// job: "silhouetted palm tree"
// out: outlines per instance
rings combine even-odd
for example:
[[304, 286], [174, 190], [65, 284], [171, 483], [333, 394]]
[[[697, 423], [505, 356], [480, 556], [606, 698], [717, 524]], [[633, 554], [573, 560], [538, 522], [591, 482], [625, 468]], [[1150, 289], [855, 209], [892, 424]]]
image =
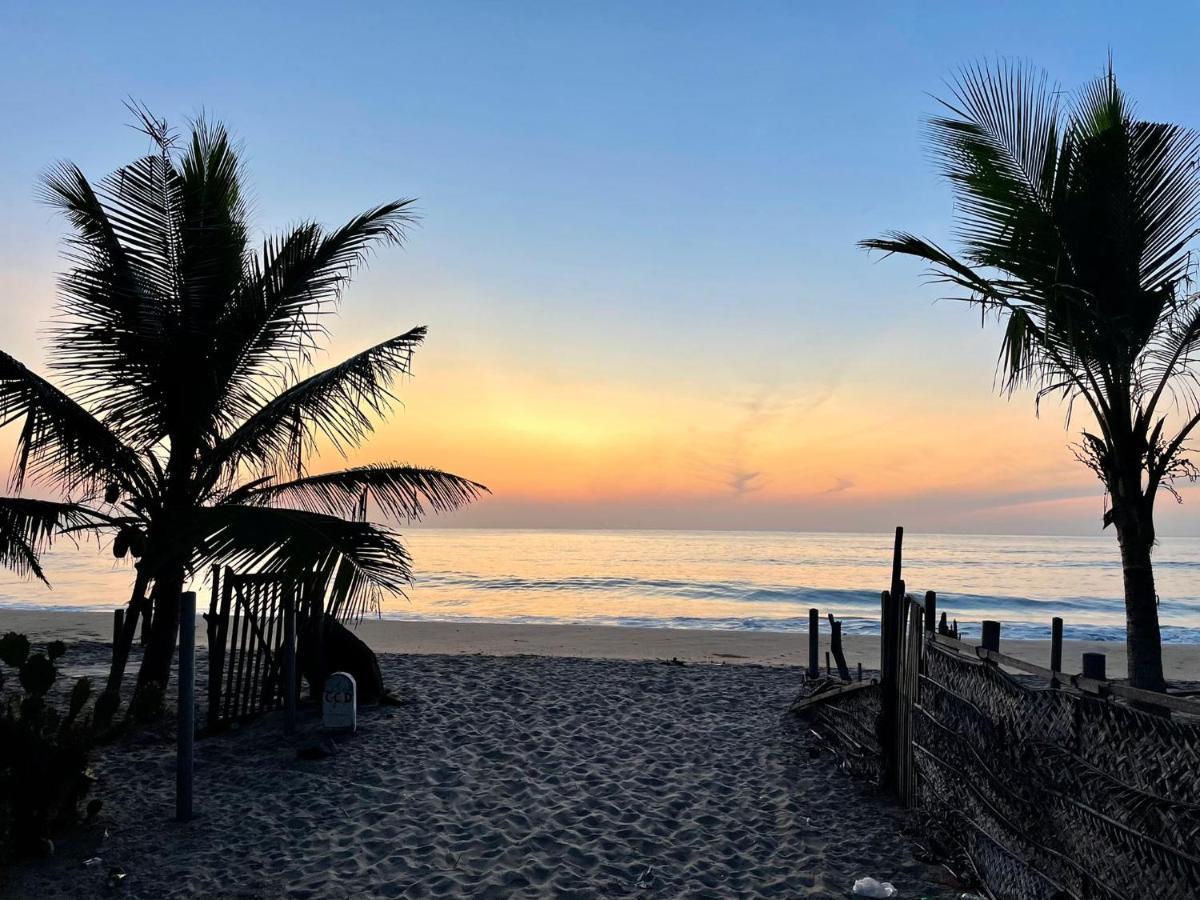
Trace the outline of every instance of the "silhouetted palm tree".
[[61, 376], [61, 389], [0, 352], [0, 425], [21, 422], [12, 486], [34, 480], [62, 495], [63, 502], [18, 497], [0, 498], [0, 563], [45, 580], [39, 557], [55, 536], [80, 532], [112, 535], [114, 554], [140, 557], [122, 646], [109, 687], [116, 691], [139, 613], [153, 605], [152, 626], [138, 683], [166, 681], [174, 651], [180, 594], [187, 577], [213, 562], [280, 574], [316, 573], [329, 591], [331, 613], [347, 616], [373, 606], [381, 592], [399, 591], [409, 578], [409, 557], [394, 532], [365, 520], [370, 500], [387, 515], [410, 519], [464, 505], [487, 489], [453, 474], [402, 465], [370, 465], [327, 474], [307, 475], [306, 460], [324, 443], [344, 453], [372, 433], [373, 418], [390, 410], [392, 379], [406, 372], [426, 329], [416, 327], [307, 378], [296, 374], [321, 344], [341, 290], [374, 243], [400, 243], [412, 201], [398, 200], [364, 213], [332, 232], [310, 222], [252, 248], [239, 156], [223, 127], [199, 121], [182, 143], [164, 125], [139, 110], [141, 124], [157, 149], [93, 186], [76, 166], [62, 163], [44, 178], [45, 198], [66, 214], [74, 230], [60, 287], [61, 318], [52, 331], [51, 368]]
[[861, 243], [864, 247], [915, 256], [932, 264], [934, 279], [965, 290], [967, 299], [1006, 324], [1000, 362], [1007, 392], [1028, 384], [1042, 396], [1061, 393], [1070, 405], [1082, 398], [1095, 422], [1077, 449], [1077, 456], [1097, 473], [1108, 493], [1110, 507], [1102, 523], [1115, 526], [1122, 558], [1127, 619], [1128, 675], [1135, 687], [1164, 689], [1159, 622], [1151, 559], [1155, 538], [1153, 507], [1159, 489], [1174, 492], [1173, 480], [1196, 472], [1181, 453], [1200, 420], [1193, 363], [1200, 341], [1200, 299], [1190, 290], [1191, 246], [1199, 225], [1198, 133], [1180, 126], [1139, 120], [1110, 70], [1069, 101], [1044, 76], [1019, 65], [969, 67], [956, 82], [944, 115], [930, 121], [931, 143], [956, 193], [961, 256], [902, 231]]

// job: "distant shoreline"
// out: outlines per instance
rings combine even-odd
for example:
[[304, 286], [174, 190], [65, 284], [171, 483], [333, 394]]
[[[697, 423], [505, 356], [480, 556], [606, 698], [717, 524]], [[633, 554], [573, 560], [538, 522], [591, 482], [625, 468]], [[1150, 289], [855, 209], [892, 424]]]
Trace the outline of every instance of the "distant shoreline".
[[[508, 656], [521, 655], [637, 660], [674, 659], [689, 663], [807, 666], [808, 648], [805, 633], [672, 628], [646, 628], [602, 625], [516, 624], [388, 619], [365, 619], [356, 631], [378, 653]], [[19, 631], [36, 641], [54, 639], [111, 642], [112, 612], [0, 608], [0, 632]], [[1069, 673], [1078, 672], [1080, 656], [1085, 652], [1106, 653], [1109, 676], [1122, 678], [1126, 664], [1124, 643], [1113, 641], [1068, 641], [1064, 641], [1064, 667]], [[1163, 648], [1165, 675], [1171, 681], [1200, 681], [1200, 644], [1165, 644]], [[873, 635], [847, 635], [844, 639], [846, 658], [853, 671], [860, 662], [866, 671], [879, 668], [879, 639]], [[1049, 641], [1008, 640], [1002, 642], [1002, 650], [1016, 657], [1045, 665], [1049, 658]], [[820, 660], [823, 669], [829, 635], [821, 633]], [[204, 628], [197, 628], [198, 640], [204, 640]]]

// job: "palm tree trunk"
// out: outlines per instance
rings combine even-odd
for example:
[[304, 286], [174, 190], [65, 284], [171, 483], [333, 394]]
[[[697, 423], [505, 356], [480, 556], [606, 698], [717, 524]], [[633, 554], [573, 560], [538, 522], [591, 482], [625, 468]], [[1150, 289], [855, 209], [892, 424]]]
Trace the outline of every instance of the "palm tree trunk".
[[145, 611], [147, 602], [145, 595], [149, 579], [139, 564], [136, 571], [135, 583], [124, 620], [121, 633], [118, 637], [118, 642], [113, 649], [113, 657], [105, 692], [119, 696], [121, 684], [129, 655], [137, 629], [139, 615]]
[[153, 682], [165, 688], [168, 682], [175, 649], [179, 620], [180, 599], [184, 578], [182, 567], [173, 567], [157, 575], [153, 595], [153, 621], [151, 631], [137, 679], [138, 687]]
[[140, 633], [140, 644], [144, 647], [148, 643], [150, 634], [152, 629], [153, 612], [149, 604], [144, 604], [142, 612], [142, 625]]
[[1133, 516], [1132, 521], [1116, 521], [1121, 552], [1127, 622], [1127, 671], [1131, 686], [1154, 691], [1164, 691], [1166, 687], [1163, 671], [1157, 594], [1155, 588], [1151, 557], [1153, 534], [1153, 527]]

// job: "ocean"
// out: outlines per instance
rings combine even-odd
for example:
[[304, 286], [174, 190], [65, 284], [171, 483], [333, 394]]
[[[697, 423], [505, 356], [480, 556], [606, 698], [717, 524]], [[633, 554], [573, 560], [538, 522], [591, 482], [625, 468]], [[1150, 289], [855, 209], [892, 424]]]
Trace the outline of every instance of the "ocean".
[[[843, 618], [846, 634], [878, 631], [879, 595], [889, 582], [893, 535], [773, 532], [494, 530], [420, 528], [404, 533], [414, 561], [415, 579], [407, 597], [387, 598], [380, 613], [386, 618], [530, 623], [534, 622], [767, 631], [805, 630], [810, 606]], [[969, 635], [977, 633], [980, 619], [1001, 620], [1006, 638], [1047, 638], [1052, 616], [1062, 617], [1067, 639], [1124, 640], [1124, 618], [1119, 557], [1114, 536], [1078, 537], [907, 534], [904, 575], [909, 592], [937, 590], [940, 605]], [[53, 589], [0, 572], [0, 606], [112, 609], [126, 601], [132, 580], [129, 564], [116, 562], [92, 544], [52, 551], [44, 561]], [[1164, 642], [1200, 644], [1200, 538], [1163, 538], [1154, 556]], [[199, 576], [193, 584], [206, 605], [208, 586]]]

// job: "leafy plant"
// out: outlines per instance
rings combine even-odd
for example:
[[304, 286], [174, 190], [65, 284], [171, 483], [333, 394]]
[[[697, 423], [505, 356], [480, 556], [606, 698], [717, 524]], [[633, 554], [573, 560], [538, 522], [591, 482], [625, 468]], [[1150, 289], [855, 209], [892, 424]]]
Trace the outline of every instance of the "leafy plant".
[[59, 674], [54, 662], [66, 652], [66, 645], [56, 640], [43, 652], [30, 653], [30, 644], [24, 636], [10, 633], [0, 640], [0, 660], [17, 669], [24, 696], [8, 696], [0, 709], [0, 862], [45, 850], [52, 835], [78, 820], [79, 805], [94, 781], [88, 770], [88, 760], [93, 741], [92, 722], [80, 718], [92, 691], [90, 679], [78, 678], [70, 692], [67, 713], [62, 715], [45, 701]]

